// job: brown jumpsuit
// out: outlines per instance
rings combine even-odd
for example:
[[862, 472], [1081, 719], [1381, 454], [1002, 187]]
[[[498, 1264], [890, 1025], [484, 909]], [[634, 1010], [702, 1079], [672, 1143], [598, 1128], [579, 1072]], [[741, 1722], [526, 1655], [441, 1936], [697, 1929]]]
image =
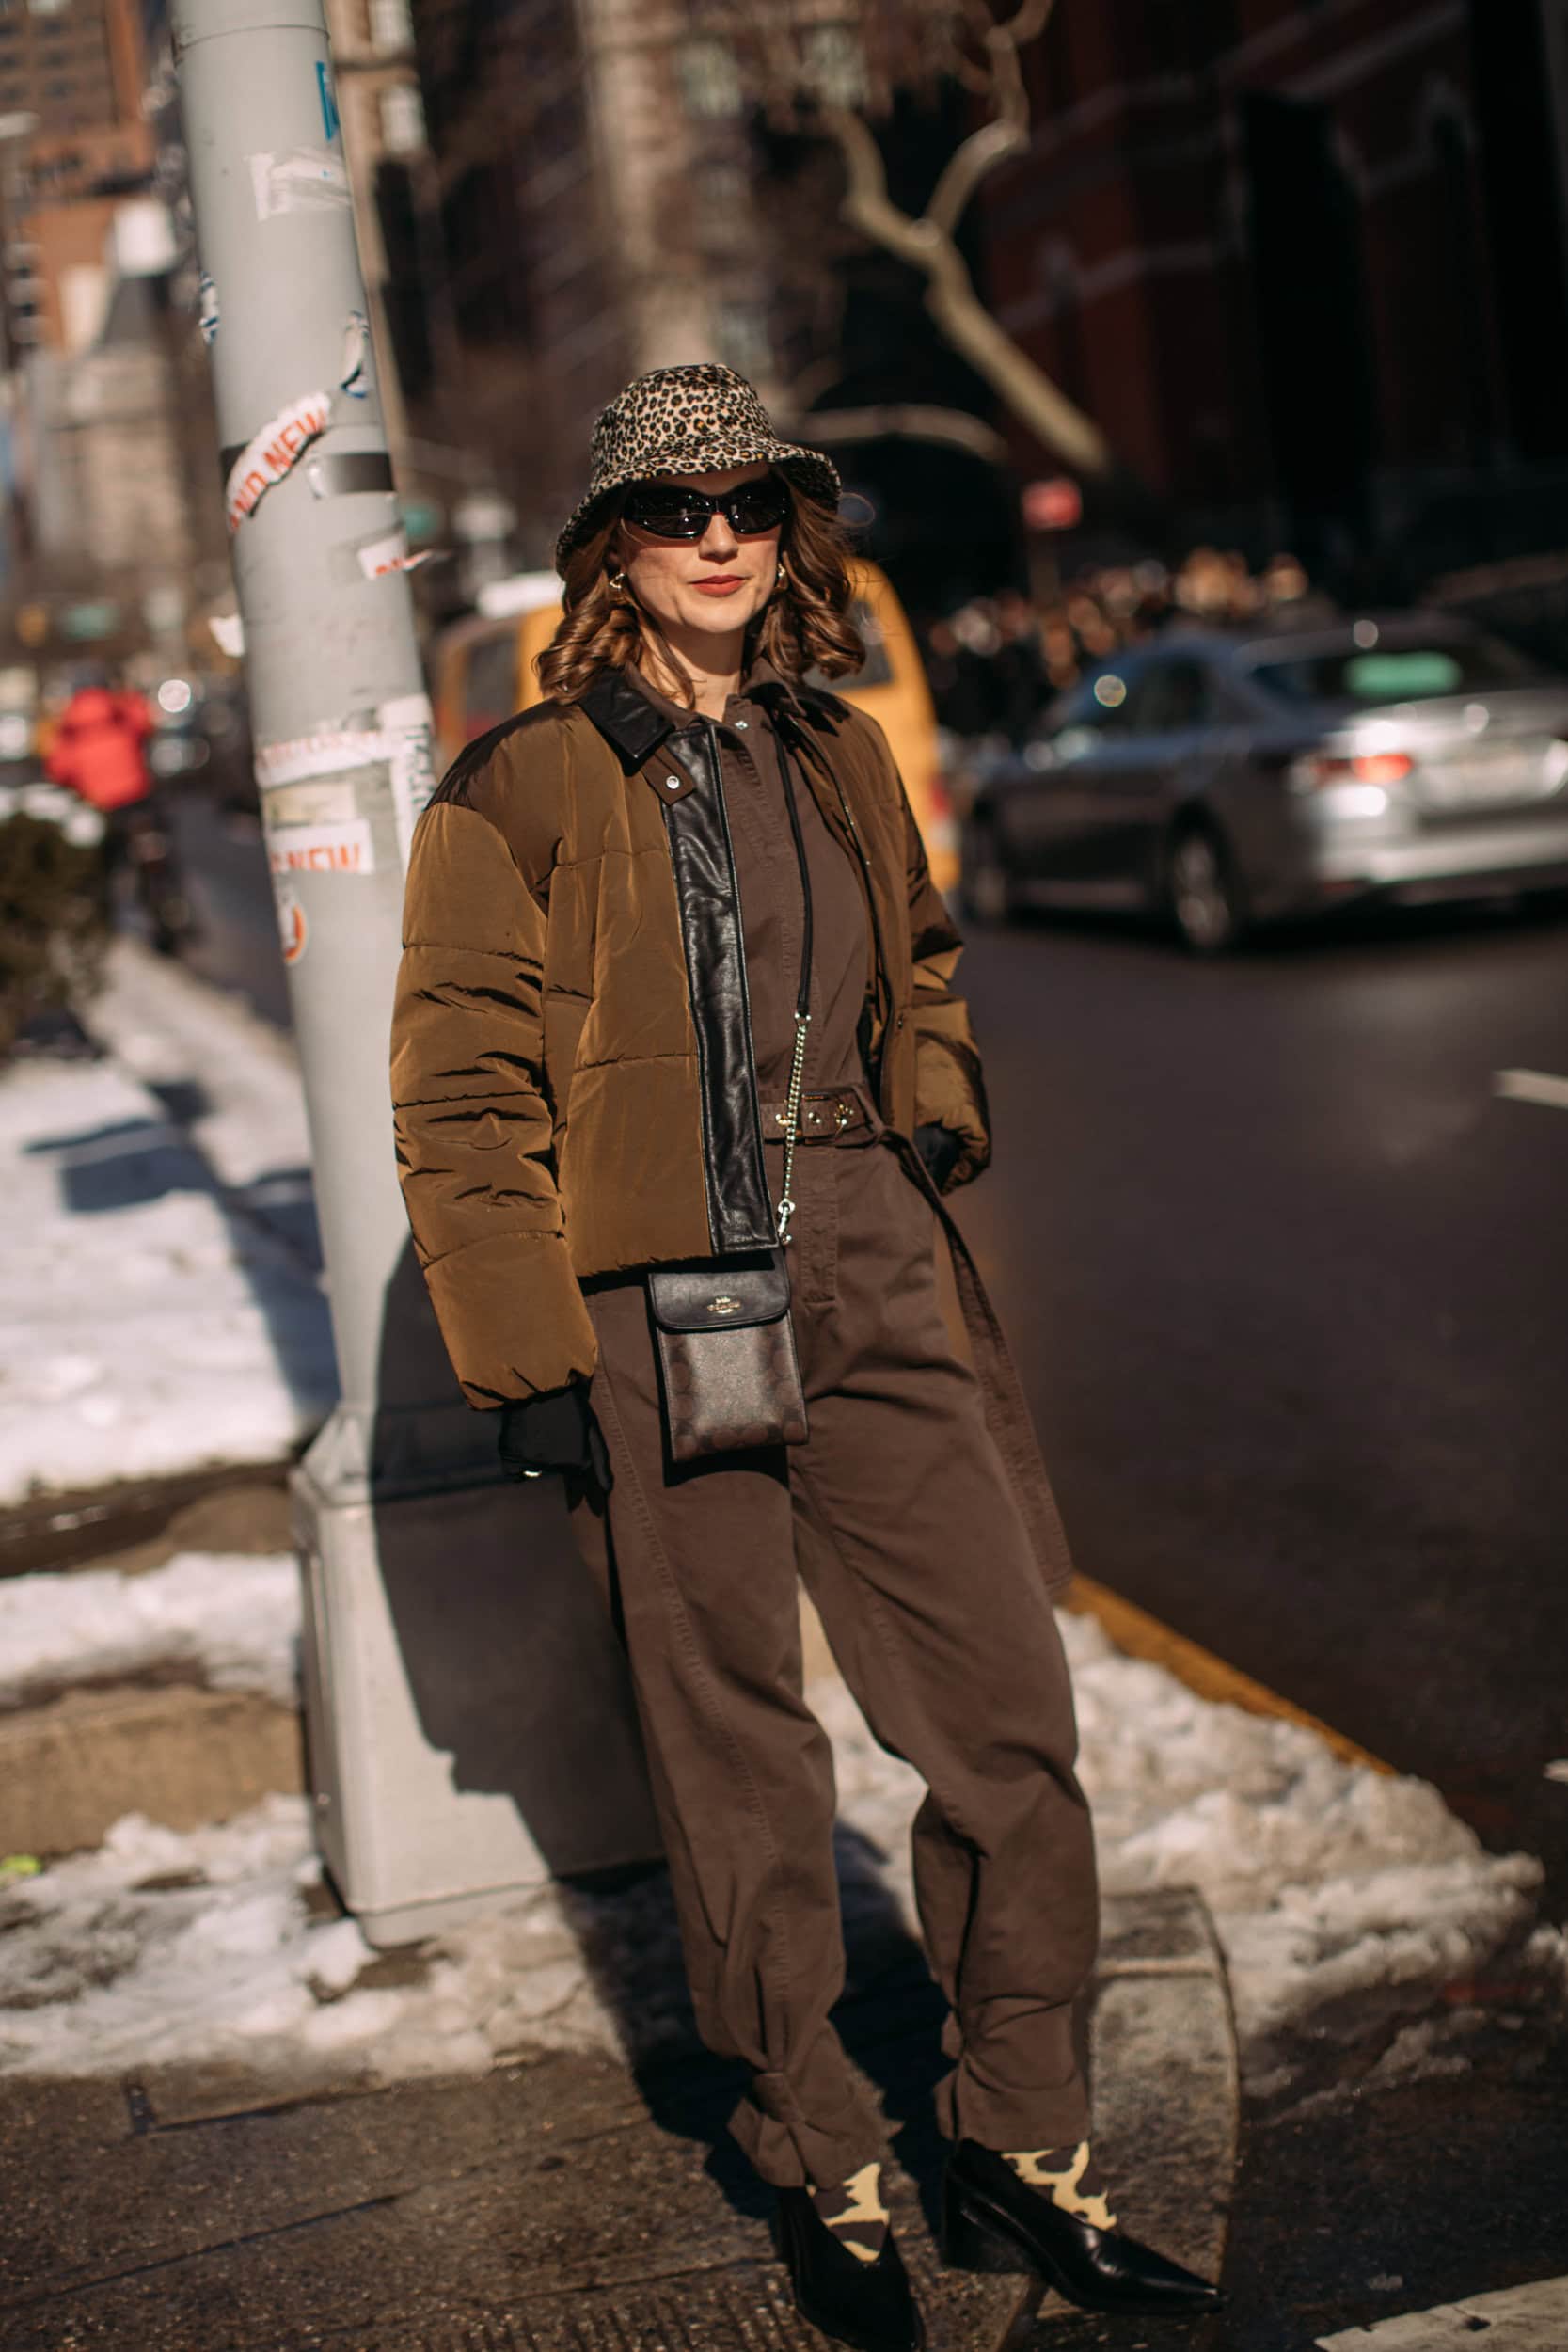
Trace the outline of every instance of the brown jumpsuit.
[[[711, 2048], [748, 2062], [755, 2079], [731, 2127], [762, 2176], [779, 2185], [842, 2182], [880, 2152], [884, 2130], [829, 2020], [845, 1979], [832, 1842], [834, 1788], [830, 1742], [803, 1698], [797, 1574], [806, 1582], [843, 1675], [881, 1744], [913, 1764], [929, 1788], [913, 1829], [916, 1893], [929, 1958], [952, 2009], [940, 2112], [944, 2130], [1001, 2151], [1072, 2145], [1087, 2135], [1085, 2098], [1071, 2049], [1070, 2007], [1093, 1963], [1098, 1910], [1090, 1820], [1073, 1773], [1075, 1733], [1068, 1676], [1054, 1618], [971, 1372], [952, 1351], [938, 1298], [934, 1212], [880, 1136], [855, 1036], [870, 972], [868, 927], [859, 879], [797, 772], [796, 790], [812, 887], [815, 938], [806, 1087], [857, 1091], [863, 1117], [842, 1137], [800, 1145], [790, 1248], [794, 1321], [811, 1426], [805, 1444], [673, 1465], [664, 1445], [656, 1359], [641, 1278], [608, 1278], [583, 1285], [600, 1352], [591, 1393], [614, 1470], [607, 1520], [583, 1502], [574, 1515], [584, 1557], [615, 1583], [700, 2029]], [[757, 1080], [768, 1135], [786, 1092], [804, 923], [799, 868], [767, 711], [743, 694], [730, 700], [718, 742], [741, 903]], [[765, 1147], [775, 1202], [782, 1186], [783, 1138]]]

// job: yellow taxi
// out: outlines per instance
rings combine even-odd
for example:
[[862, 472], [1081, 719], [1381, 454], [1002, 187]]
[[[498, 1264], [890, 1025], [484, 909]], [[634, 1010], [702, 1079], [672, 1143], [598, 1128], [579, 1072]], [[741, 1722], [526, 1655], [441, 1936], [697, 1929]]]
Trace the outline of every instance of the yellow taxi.
[[[942, 775], [935, 710], [914, 636], [896, 594], [879, 567], [857, 559], [851, 566], [854, 593], [852, 616], [866, 644], [866, 661], [858, 675], [832, 681], [832, 690], [869, 714], [884, 728], [923, 836], [934, 881], [943, 893], [957, 888], [959, 866], [958, 827]], [[562, 617], [555, 575], [536, 572], [499, 585], [509, 611], [458, 621], [440, 635], [434, 651], [433, 680], [437, 737], [443, 763], [449, 763], [466, 744], [542, 698], [534, 666]]]

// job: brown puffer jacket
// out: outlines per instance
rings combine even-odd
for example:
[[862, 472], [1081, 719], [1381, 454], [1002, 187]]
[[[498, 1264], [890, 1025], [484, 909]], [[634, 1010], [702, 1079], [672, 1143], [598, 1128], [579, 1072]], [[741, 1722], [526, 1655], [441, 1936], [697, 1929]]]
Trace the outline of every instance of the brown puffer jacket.
[[[483, 739], [459, 759], [418, 825], [409, 869], [391, 1065], [400, 1170], [415, 1240], [453, 1366], [470, 1402], [482, 1406], [556, 1389], [594, 1369], [594, 1340], [578, 1283], [591, 1276], [758, 1246], [772, 1238], [760, 1157], [760, 1124], [738, 949], [739, 913], [712, 735], [702, 723], [674, 730], [630, 684], [610, 674], [580, 706], [544, 705]], [[990, 1154], [983, 1085], [966, 1009], [950, 986], [959, 949], [879, 727], [832, 695], [779, 688], [772, 715], [831, 827], [859, 864], [878, 957], [873, 1052], [883, 1120], [903, 1136], [933, 1121], [961, 1140], [948, 1189], [979, 1172]]]

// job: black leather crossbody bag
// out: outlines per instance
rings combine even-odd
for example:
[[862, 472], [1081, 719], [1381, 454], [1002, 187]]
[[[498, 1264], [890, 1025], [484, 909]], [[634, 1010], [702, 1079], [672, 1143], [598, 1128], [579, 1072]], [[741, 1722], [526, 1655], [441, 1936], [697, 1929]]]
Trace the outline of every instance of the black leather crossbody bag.
[[777, 1215], [778, 1245], [770, 1249], [726, 1256], [694, 1264], [649, 1270], [647, 1286], [658, 1358], [667, 1436], [673, 1458], [682, 1461], [745, 1448], [805, 1442], [808, 1421], [791, 1315], [790, 1280], [784, 1253], [794, 1205], [792, 1186], [810, 1009], [813, 924], [810, 879], [787, 752], [779, 743], [780, 769], [800, 870], [803, 903], [802, 957], [786, 1118], [783, 1191]]
[[745, 1448], [804, 1442], [809, 1428], [791, 1318], [789, 1278], [782, 1248], [650, 1273], [648, 1279], [671, 1454], [678, 1461]]

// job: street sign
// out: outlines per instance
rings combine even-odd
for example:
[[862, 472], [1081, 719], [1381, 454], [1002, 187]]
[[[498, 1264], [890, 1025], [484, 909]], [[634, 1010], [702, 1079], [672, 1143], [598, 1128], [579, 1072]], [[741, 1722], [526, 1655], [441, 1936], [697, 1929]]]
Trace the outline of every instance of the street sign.
[[1078, 484], [1067, 475], [1037, 480], [1025, 485], [1021, 496], [1022, 518], [1029, 529], [1041, 532], [1069, 530], [1076, 527], [1083, 517], [1083, 499]]

